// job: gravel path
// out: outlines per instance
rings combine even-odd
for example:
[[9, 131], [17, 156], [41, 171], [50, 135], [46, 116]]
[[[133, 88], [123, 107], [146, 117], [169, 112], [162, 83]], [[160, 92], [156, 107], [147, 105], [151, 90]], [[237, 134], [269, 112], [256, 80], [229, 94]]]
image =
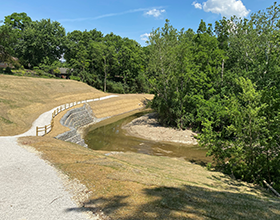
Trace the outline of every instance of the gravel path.
[[[17, 142], [17, 138], [23, 136], [35, 136], [36, 132], [36, 126], [43, 126], [50, 123], [53, 110], [51, 110], [41, 115], [33, 124], [31, 129], [23, 134], [15, 136], [4, 137], [0, 137], [0, 220], [14, 220], [18, 219], [23, 220], [53, 220], [64, 220], [62, 219], [73, 220], [87, 219], [90, 217], [82, 213], [68, 210], [78, 210], [76, 204], [71, 200], [71, 196], [64, 188], [63, 183], [56, 170], [36, 155], [19, 146]], [[101, 100], [117, 96], [107, 96], [100, 99]], [[86, 100], [89, 101], [98, 101], [97, 100]]]

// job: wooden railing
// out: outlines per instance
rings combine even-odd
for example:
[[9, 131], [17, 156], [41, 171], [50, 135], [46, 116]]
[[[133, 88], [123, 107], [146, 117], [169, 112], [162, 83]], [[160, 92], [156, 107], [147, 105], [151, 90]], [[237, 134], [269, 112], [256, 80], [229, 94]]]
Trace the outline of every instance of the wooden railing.
[[47, 125], [43, 127], [36, 127], [36, 136], [38, 136], [39, 132], [44, 132], [44, 135], [50, 132], [54, 126], [54, 120], [52, 117], [51, 124]]
[[[77, 101], [79, 102], [68, 103], [60, 106], [56, 109], [53, 111], [52, 116], [51, 124], [41, 127], [36, 126], [36, 136], [40, 135], [39, 134], [39, 132], [43, 132], [45, 133], [41, 136], [43, 136], [48, 133], [53, 129], [54, 125], [54, 119], [56, 116], [57, 115], [61, 112], [67, 109], [77, 105], [80, 104], [88, 102], [86, 101]], [[100, 100], [100, 97], [99, 98]]]

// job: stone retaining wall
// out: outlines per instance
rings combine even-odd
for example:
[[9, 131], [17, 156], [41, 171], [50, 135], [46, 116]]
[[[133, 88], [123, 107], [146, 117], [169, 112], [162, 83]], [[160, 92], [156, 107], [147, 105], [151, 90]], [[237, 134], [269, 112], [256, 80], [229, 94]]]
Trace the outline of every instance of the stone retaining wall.
[[74, 143], [87, 147], [87, 146], [81, 136], [77, 131], [77, 129], [83, 126], [94, 122], [97, 120], [88, 104], [87, 103], [82, 106], [82, 107], [70, 110], [61, 118], [60, 123], [65, 126], [70, 128], [72, 130], [63, 133], [57, 136], [56, 137], [56, 138], [64, 141], [68, 141]]

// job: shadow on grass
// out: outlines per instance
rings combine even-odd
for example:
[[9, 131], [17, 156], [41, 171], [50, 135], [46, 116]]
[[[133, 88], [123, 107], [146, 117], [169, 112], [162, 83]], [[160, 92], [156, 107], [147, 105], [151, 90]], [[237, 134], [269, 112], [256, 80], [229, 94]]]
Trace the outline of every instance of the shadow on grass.
[[141, 101], [144, 106], [150, 107], [151, 105], [152, 100], [148, 99], [147, 99], [145, 96], [143, 100], [141, 100]]
[[[222, 183], [227, 186], [226, 189], [228, 190], [232, 190], [237, 192], [241, 192], [242, 187], [246, 187], [248, 193], [258, 194], [259, 191], [263, 189], [261, 187], [256, 185], [254, 187], [253, 184], [250, 185], [245, 182], [236, 180], [232, 178], [228, 178], [227, 176], [222, 176], [218, 177], [216, 176], [212, 176], [210, 177], [206, 177], [211, 180], [215, 180]], [[266, 196], [269, 196], [269, 192], [265, 193]]]
[[95, 212], [102, 209], [103, 213], [113, 219], [121, 219], [128, 220], [132, 219], [136, 220], [145, 219], [226, 219], [280, 219], [280, 200], [263, 200], [249, 194], [241, 193], [221, 192], [195, 186], [185, 185], [181, 187], [165, 187], [147, 188], [143, 189], [145, 197], [142, 201], [150, 201], [140, 205], [132, 212], [126, 210], [132, 210], [130, 206], [133, 205], [128, 202], [131, 197], [123, 196], [115, 196], [107, 198], [100, 198], [95, 200], [91, 200], [84, 204], [84, 207], [72, 209], [68, 209], [67, 211], [91, 211]]
[[101, 211], [103, 209], [102, 208], [107, 211], [102, 211], [108, 216], [115, 212], [117, 210], [124, 207], [130, 205], [125, 202], [122, 201], [128, 197], [126, 196], [114, 196], [109, 198], [101, 197], [97, 199], [90, 200], [84, 203], [82, 207], [72, 208], [70, 208], [66, 209], [66, 212], [85, 212], [89, 211], [93, 213], [97, 213]]

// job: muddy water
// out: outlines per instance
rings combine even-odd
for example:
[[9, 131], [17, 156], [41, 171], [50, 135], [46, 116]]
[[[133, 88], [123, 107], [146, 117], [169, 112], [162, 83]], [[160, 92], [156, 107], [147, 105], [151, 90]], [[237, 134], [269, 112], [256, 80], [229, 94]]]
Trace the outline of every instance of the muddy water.
[[205, 156], [207, 151], [196, 146], [189, 145], [157, 142], [143, 139], [127, 135], [126, 131], [121, 128], [123, 125], [128, 123], [134, 119], [141, 116], [147, 112], [139, 112], [137, 113], [132, 113], [120, 116], [105, 120], [94, 125], [89, 128], [85, 137], [85, 141], [89, 148], [96, 150], [109, 151], [118, 151], [127, 152], [127, 151], [146, 154], [153, 155], [161, 156], [178, 157], [183, 158], [189, 161], [204, 164], [211, 161], [211, 159]]

